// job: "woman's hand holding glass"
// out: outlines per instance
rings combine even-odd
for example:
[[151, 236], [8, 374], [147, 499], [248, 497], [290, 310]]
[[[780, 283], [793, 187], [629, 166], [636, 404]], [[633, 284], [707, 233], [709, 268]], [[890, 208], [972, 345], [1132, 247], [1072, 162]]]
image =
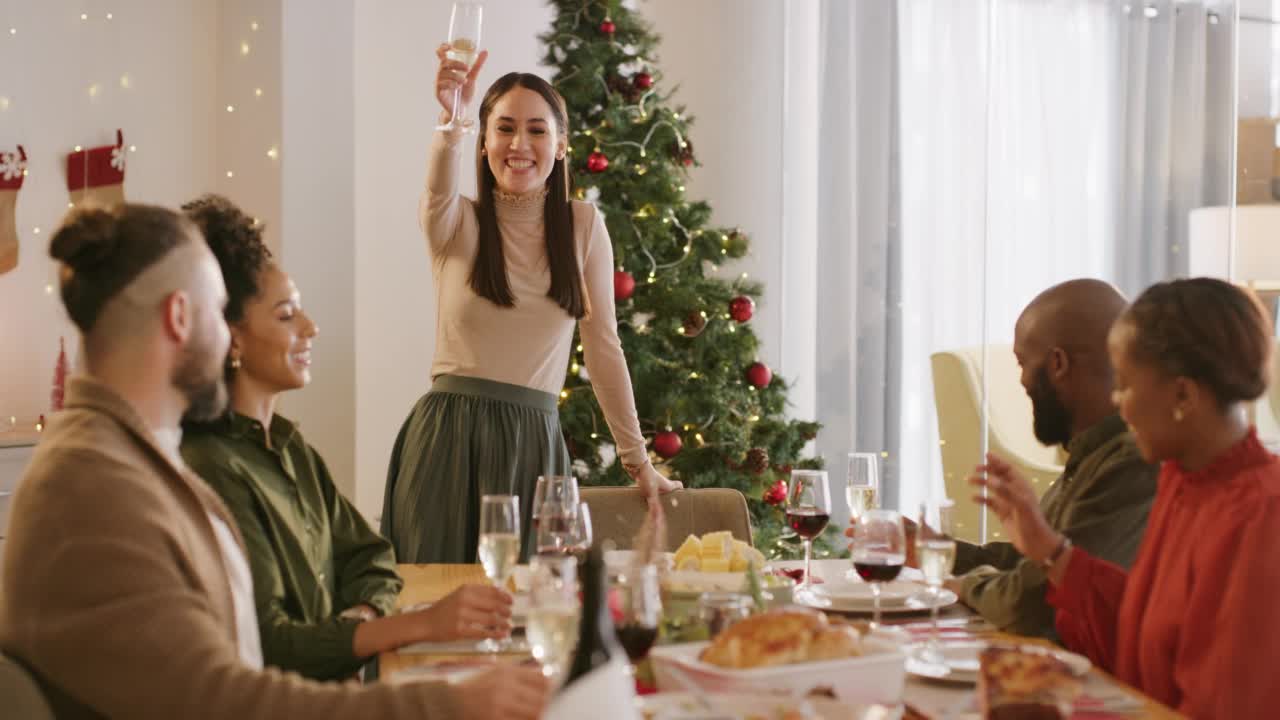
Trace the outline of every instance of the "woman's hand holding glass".
[[444, 43], [437, 47], [436, 54], [440, 62], [435, 81], [435, 94], [443, 109], [441, 117], [441, 129], [451, 129], [450, 121], [455, 117], [455, 100], [457, 101], [456, 116], [461, 118], [474, 98], [476, 90], [476, 79], [488, 56], [487, 50], [479, 52], [473, 64], [469, 66], [461, 61], [449, 59], [450, 44]]

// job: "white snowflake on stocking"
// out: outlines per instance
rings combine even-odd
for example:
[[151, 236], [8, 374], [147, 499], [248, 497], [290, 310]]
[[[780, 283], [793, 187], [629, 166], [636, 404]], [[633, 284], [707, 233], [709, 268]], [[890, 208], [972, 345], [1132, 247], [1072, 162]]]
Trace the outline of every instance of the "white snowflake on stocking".
[[112, 148], [110, 159], [110, 166], [118, 171], [123, 172], [125, 168], [125, 150], [123, 146], [117, 146]]
[[26, 167], [26, 162], [22, 159], [18, 153], [0, 153], [0, 175], [5, 181], [13, 180], [22, 175]]

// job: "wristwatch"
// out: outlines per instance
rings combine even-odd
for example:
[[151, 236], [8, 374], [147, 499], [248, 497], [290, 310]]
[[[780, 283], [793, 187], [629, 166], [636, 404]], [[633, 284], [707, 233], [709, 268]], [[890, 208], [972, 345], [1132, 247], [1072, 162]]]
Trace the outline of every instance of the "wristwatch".
[[1038, 563], [1039, 565], [1047, 575], [1059, 558], [1072, 546], [1072, 542], [1068, 536], [1063, 535], [1062, 539], [1058, 545], [1048, 557]]

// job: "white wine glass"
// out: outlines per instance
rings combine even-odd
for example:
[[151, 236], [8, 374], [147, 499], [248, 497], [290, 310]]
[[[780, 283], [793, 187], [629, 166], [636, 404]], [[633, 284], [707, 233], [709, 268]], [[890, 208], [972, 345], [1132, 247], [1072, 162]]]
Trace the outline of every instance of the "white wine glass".
[[811, 570], [812, 540], [821, 534], [829, 522], [831, 509], [831, 500], [827, 472], [820, 470], [792, 470], [787, 494], [786, 517], [790, 528], [803, 540], [805, 551], [805, 566], [803, 584], [797, 589], [807, 594], [812, 591]]
[[[478, 554], [486, 576], [496, 586], [505, 590], [507, 582], [517, 563], [520, 547], [519, 498], [513, 495], [483, 495], [481, 499], [480, 529]], [[494, 652], [501, 650], [501, 645], [492, 639], [486, 639], [484, 643], [485, 649]]]
[[[471, 1], [460, 1], [454, 3], [452, 8], [446, 57], [450, 60], [463, 63], [470, 69], [476, 58], [480, 42], [483, 8], [482, 3]], [[440, 130], [461, 130], [465, 132], [474, 132], [474, 125], [464, 120], [461, 93], [463, 88], [459, 87], [454, 90], [453, 106], [450, 121], [436, 128]]]
[[577, 640], [581, 610], [577, 577], [577, 560], [569, 555], [537, 555], [530, 560], [530, 606], [526, 627], [526, 634], [533, 656], [540, 664], [545, 677], [558, 679], [566, 670]]
[[861, 515], [867, 511], [877, 509], [879, 490], [879, 457], [878, 453], [862, 452], [852, 452], [848, 454], [847, 471], [847, 480], [845, 493], [850, 515], [851, 524], [856, 525]]
[[873, 595], [874, 611], [872, 629], [880, 628], [880, 584], [897, 578], [906, 559], [906, 541], [901, 515], [895, 511], [871, 510], [864, 513], [859, 520], [854, 536], [853, 549], [853, 561], [855, 569], [860, 577], [870, 584]]
[[953, 502], [948, 498], [929, 500], [921, 503], [917, 520], [916, 541], [916, 554], [919, 566], [931, 593], [931, 621], [930, 636], [925, 659], [937, 662], [941, 657], [938, 634], [938, 614], [942, 584], [950, 575], [955, 561], [956, 545], [954, 538]]

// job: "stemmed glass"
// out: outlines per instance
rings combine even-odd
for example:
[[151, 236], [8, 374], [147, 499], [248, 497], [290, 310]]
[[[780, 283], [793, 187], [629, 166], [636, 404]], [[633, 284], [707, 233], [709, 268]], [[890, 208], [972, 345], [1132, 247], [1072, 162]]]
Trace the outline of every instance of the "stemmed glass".
[[953, 504], [951, 499], [945, 499], [921, 502], [916, 533], [916, 556], [932, 597], [931, 610], [931, 628], [927, 659], [935, 660], [940, 658], [938, 631], [938, 611], [941, 586], [952, 570], [956, 553], [956, 545], [953, 535]]
[[533, 538], [536, 553], [546, 552], [563, 553], [568, 551], [569, 538], [579, 502], [579, 490], [576, 478], [569, 476], [540, 476], [535, 487], [532, 512], [533, 530]]
[[862, 452], [850, 452], [848, 456], [847, 481], [845, 492], [850, 515], [851, 523], [856, 524], [863, 513], [869, 510], [877, 509], [877, 504], [879, 485], [879, 457], [876, 453]]
[[[511, 495], [483, 495], [481, 499], [480, 529], [478, 554], [486, 576], [495, 586], [505, 589], [508, 580], [517, 562], [520, 548], [520, 527], [518, 497]], [[501, 649], [501, 645], [489, 637], [483, 644], [485, 649], [494, 653]]]
[[589, 506], [584, 502], [578, 502], [575, 514], [571, 518], [569, 534], [566, 540], [567, 546], [571, 552], [581, 557], [585, 557], [586, 553], [590, 550], [593, 540], [593, 528]]
[[619, 578], [622, 606], [622, 617], [616, 631], [620, 643], [627, 653], [633, 675], [637, 664], [645, 659], [657, 638], [662, 611], [661, 592], [657, 565], [652, 564], [642, 564], [628, 569], [625, 575]]
[[[476, 57], [479, 46], [483, 11], [483, 7], [479, 2], [467, 1], [454, 2], [452, 8], [446, 57], [450, 60], [463, 63], [470, 69]], [[459, 129], [465, 132], [474, 132], [474, 126], [462, 118], [463, 108], [461, 102], [461, 85], [454, 90], [452, 115], [449, 122], [436, 128], [440, 130], [450, 130]]]
[[885, 510], [870, 510], [863, 514], [858, 523], [853, 541], [853, 560], [855, 569], [860, 577], [871, 585], [874, 605], [873, 629], [880, 627], [880, 584], [897, 578], [906, 559], [906, 541], [901, 515], [897, 512]]
[[829, 521], [831, 509], [831, 500], [827, 472], [819, 470], [792, 470], [787, 494], [786, 517], [790, 528], [803, 539], [805, 550], [805, 563], [804, 580], [798, 590], [807, 593], [812, 589], [811, 568], [812, 540], [825, 529]]
[[578, 638], [580, 614], [580, 603], [578, 598], [577, 563], [573, 557], [564, 555], [537, 555], [530, 560], [530, 606], [526, 628], [526, 633], [533, 656], [541, 665], [544, 676], [557, 679], [566, 670]]

